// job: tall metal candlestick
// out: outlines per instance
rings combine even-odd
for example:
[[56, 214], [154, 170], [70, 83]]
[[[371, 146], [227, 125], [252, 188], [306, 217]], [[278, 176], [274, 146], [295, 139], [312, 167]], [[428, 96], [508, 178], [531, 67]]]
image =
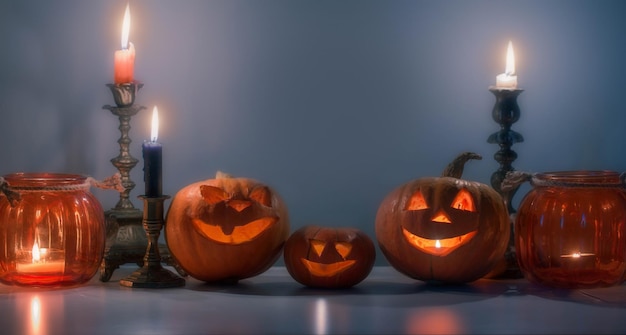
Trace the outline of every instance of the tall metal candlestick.
[[505, 253], [506, 270], [501, 274], [496, 276], [502, 278], [519, 278], [523, 277], [516, 259], [514, 237], [514, 215], [516, 211], [512, 205], [512, 199], [518, 188], [516, 187], [507, 191], [502, 190], [501, 185], [506, 176], [507, 172], [514, 171], [512, 163], [517, 157], [517, 153], [511, 149], [512, 144], [525, 141], [520, 133], [511, 130], [512, 124], [518, 121], [521, 113], [517, 102], [517, 98], [523, 91], [523, 89], [490, 87], [489, 90], [496, 96], [496, 101], [492, 111], [492, 117], [501, 127], [500, 131], [491, 134], [487, 140], [488, 143], [498, 144], [501, 148], [494, 155], [495, 160], [500, 164], [499, 168], [491, 175], [491, 185], [503, 198], [507, 207], [511, 220], [511, 233], [508, 247]]
[[155, 197], [139, 196], [144, 201], [143, 224], [145, 230], [148, 238], [148, 243], [143, 262], [143, 267], [134, 272], [128, 277], [120, 280], [120, 284], [124, 286], [138, 288], [167, 288], [185, 286], [185, 280], [172, 272], [162, 267], [161, 262], [161, 258], [158, 246], [158, 240], [164, 221], [164, 201], [170, 197], [164, 195]]
[[[102, 108], [108, 110], [119, 118], [119, 128], [121, 135], [117, 142], [120, 148], [119, 155], [110, 161], [120, 172], [124, 191], [120, 193], [119, 200], [113, 209], [105, 211], [106, 225], [106, 241], [104, 255], [100, 268], [100, 280], [106, 282], [110, 280], [114, 270], [124, 263], [131, 263], [142, 264], [148, 242], [145, 231], [142, 225], [142, 211], [134, 207], [129, 198], [130, 193], [136, 185], [130, 178], [130, 172], [139, 161], [131, 155], [129, 149], [132, 141], [129, 134], [131, 128], [130, 123], [132, 117], [145, 108], [134, 104], [137, 92], [143, 87], [142, 83], [135, 82], [120, 84], [107, 84], [113, 95], [115, 106], [106, 105]], [[181, 275], [187, 275], [169, 255], [169, 251], [165, 246], [161, 246], [161, 253], [165, 262], [175, 267]]]
[[129, 147], [132, 141], [129, 135], [131, 118], [146, 107], [134, 105], [136, 93], [143, 87], [143, 83], [128, 83], [126, 84], [107, 84], [113, 95], [116, 106], [105, 105], [102, 109], [107, 109], [115, 115], [119, 117], [121, 137], [118, 140], [120, 147], [119, 155], [111, 160], [112, 164], [119, 170], [122, 180], [122, 184], [125, 190], [120, 193], [120, 198], [114, 209], [126, 210], [131, 210], [135, 208], [129, 198], [130, 193], [136, 184], [130, 179], [130, 172], [139, 161], [130, 154]]

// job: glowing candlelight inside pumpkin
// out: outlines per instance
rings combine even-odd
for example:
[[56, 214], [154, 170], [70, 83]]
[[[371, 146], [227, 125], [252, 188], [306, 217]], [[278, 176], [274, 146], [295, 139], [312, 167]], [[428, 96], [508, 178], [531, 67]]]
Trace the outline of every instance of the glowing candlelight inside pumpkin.
[[122, 50], [115, 51], [114, 58], [114, 82], [117, 84], [133, 82], [134, 63], [135, 57], [135, 49], [133, 44], [129, 41], [130, 19], [130, 14], [129, 5], [127, 5], [122, 26], [121, 44]]
[[509, 42], [507, 50], [505, 73], [499, 74], [496, 78], [496, 87], [500, 88], [515, 89], [517, 86], [517, 78], [515, 68], [515, 60], [513, 48], [511, 40]]
[[441, 245], [440, 240], [436, 240], [435, 245], [435, 246], [437, 249], [441, 248]]

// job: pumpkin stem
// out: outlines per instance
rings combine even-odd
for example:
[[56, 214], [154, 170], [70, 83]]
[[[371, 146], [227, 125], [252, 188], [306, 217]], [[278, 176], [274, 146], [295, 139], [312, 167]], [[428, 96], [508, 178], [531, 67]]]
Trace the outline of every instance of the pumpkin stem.
[[226, 179], [233, 178], [233, 176], [229, 174], [225, 173], [221, 171], [217, 171], [216, 174], [216, 179]]
[[463, 152], [454, 159], [444, 170], [441, 177], [451, 177], [459, 179], [462, 177], [464, 166], [466, 162], [473, 159], [477, 160], [481, 160], [482, 156], [478, 154], [471, 152]]

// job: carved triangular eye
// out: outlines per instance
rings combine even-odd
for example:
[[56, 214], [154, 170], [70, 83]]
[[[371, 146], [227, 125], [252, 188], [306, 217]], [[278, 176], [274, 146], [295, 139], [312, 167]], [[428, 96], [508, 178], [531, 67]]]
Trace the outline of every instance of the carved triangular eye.
[[352, 244], [347, 242], [339, 242], [335, 243], [335, 248], [337, 251], [342, 257], [344, 260], [349, 255], [352, 248]]
[[414, 193], [408, 201], [405, 207], [405, 210], [421, 210], [429, 208], [427, 203], [420, 189], [418, 191]]
[[461, 189], [457, 194], [452, 203], [451, 206], [453, 208], [465, 211], [474, 212], [476, 211], [473, 198], [469, 191], [465, 189]]
[[201, 194], [207, 204], [214, 205], [218, 203], [229, 199], [231, 197], [223, 189], [216, 187], [208, 185], [201, 185], [200, 190]]
[[318, 257], [321, 256], [326, 244], [326, 242], [318, 240], [312, 239], [309, 242]]
[[253, 189], [250, 193], [249, 198], [265, 206], [271, 207], [271, 194], [270, 190], [266, 187], [262, 186], [264, 187], [257, 187]]

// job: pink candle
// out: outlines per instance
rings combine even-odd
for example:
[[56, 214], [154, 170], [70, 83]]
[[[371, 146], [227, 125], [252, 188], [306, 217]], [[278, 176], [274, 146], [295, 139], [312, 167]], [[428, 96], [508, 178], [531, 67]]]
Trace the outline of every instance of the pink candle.
[[135, 54], [135, 49], [133, 44], [128, 41], [129, 37], [130, 21], [130, 14], [129, 5], [127, 4], [123, 21], [121, 42], [122, 46], [122, 50], [117, 50], [114, 55], [114, 83], [117, 84], [128, 83], [133, 82], [133, 78]]

